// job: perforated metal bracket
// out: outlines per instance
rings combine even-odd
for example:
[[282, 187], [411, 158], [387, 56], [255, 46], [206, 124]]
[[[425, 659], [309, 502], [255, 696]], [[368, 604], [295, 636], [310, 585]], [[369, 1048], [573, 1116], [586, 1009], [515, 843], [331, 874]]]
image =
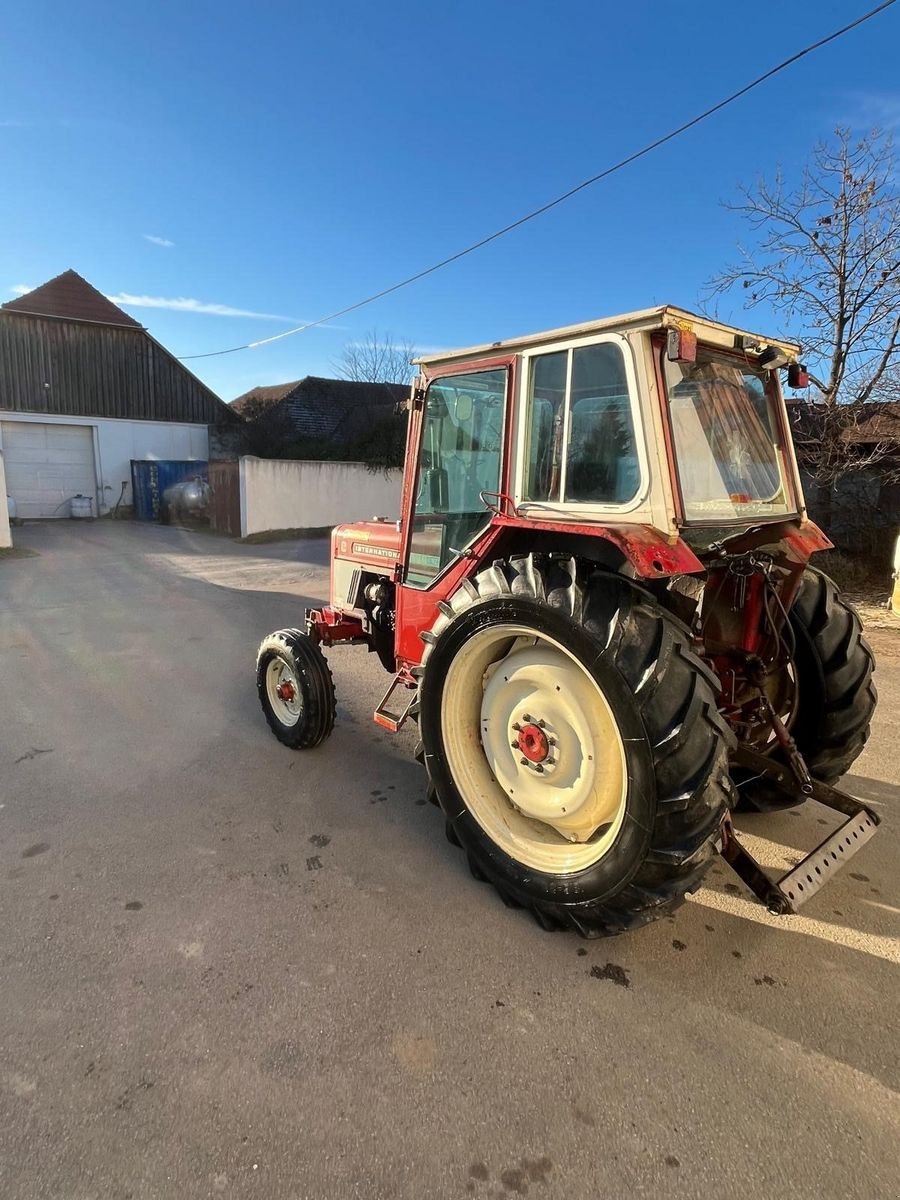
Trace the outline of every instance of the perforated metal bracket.
[[[879, 817], [854, 797], [831, 786], [812, 779], [803, 795], [847, 816], [848, 820], [826, 838], [798, 864], [779, 879], [773, 880], [740, 841], [729, 819], [723, 827], [720, 853], [748, 887], [775, 914], [795, 913], [814, 895], [873, 837], [880, 822]], [[734, 754], [735, 764], [751, 770], [757, 775], [764, 775], [781, 790], [794, 795], [802, 789], [790, 769], [742, 745]]]

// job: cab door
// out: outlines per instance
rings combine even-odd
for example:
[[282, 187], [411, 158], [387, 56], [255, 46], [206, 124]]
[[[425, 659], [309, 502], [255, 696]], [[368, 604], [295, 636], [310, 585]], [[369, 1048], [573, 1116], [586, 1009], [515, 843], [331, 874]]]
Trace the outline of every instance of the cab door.
[[416, 461], [407, 464], [407, 481], [404, 489], [401, 570], [397, 599], [397, 657], [406, 663], [417, 663], [421, 657], [419, 633], [433, 624], [438, 601], [450, 594], [472, 567], [471, 550], [490, 528], [497, 494], [505, 489], [506, 445], [514, 361], [506, 359], [444, 371], [431, 379], [421, 401], [421, 410], [414, 413], [408, 452]]

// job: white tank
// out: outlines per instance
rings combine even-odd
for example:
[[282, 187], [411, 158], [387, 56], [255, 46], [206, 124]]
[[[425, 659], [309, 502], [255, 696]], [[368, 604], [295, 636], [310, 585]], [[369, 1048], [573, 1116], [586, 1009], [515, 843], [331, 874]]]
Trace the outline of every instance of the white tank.
[[70, 516], [74, 519], [88, 519], [93, 517], [93, 498], [78, 494], [70, 499]]

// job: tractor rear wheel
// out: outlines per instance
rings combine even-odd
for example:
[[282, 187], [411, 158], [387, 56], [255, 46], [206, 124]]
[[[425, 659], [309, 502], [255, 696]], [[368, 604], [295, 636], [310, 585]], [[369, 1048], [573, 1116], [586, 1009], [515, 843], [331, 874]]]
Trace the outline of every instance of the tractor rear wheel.
[[528, 556], [497, 563], [460, 587], [426, 634], [419, 695], [419, 719], [428, 778], [448, 822], [448, 836], [466, 852], [473, 875], [492, 883], [506, 903], [526, 907], [544, 928], [572, 928], [587, 937], [618, 933], [673, 911], [698, 885], [716, 850], [716, 840], [732, 796], [727, 757], [732, 736], [717, 711], [714, 676], [691, 651], [688, 631], [627, 579], [591, 568], [580, 574], [574, 560]]
[[266, 720], [278, 740], [295, 750], [313, 748], [326, 739], [334, 726], [336, 707], [333, 679], [325, 657], [317, 643], [305, 633], [296, 629], [284, 629], [268, 635], [258, 648], [256, 679], [259, 698]]
[[[799, 591], [789, 615], [795, 646], [792, 667], [796, 698], [789, 729], [812, 777], [831, 784], [847, 771], [865, 747], [877, 698], [873, 681], [874, 657], [862, 634], [862, 625], [856, 610], [842, 597], [836, 583], [819, 571], [809, 567], [803, 574]], [[739, 783], [740, 808], [767, 812], [803, 804], [805, 796], [787, 796], [765, 779], [756, 777]]]

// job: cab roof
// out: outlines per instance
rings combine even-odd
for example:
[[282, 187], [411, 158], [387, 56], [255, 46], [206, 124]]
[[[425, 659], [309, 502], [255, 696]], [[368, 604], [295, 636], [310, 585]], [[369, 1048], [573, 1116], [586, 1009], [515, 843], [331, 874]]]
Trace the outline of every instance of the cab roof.
[[741, 335], [758, 343], [761, 347], [776, 346], [795, 357], [800, 351], [800, 344], [786, 341], [734, 327], [671, 305], [663, 305], [536, 333], [464, 348], [447, 350], [417, 358], [414, 363], [427, 367], [454, 361], [487, 357], [508, 352], [513, 353], [545, 344], [567, 341], [601, 332], [663, 329], [690, 326], [701, 341], [724, 347], [733, 347], [735, 335]]

